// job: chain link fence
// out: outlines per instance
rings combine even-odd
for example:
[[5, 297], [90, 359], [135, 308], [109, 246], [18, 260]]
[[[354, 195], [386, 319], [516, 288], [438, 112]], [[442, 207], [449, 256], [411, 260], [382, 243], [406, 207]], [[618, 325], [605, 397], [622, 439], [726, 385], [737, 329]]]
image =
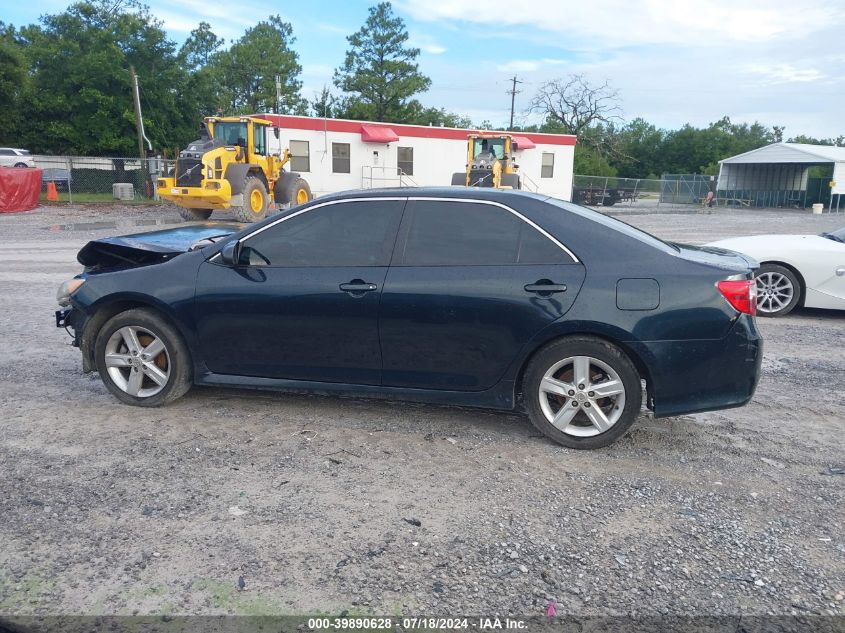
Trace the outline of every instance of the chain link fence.
[[660, 179], [640, 179], [598, 176], [574, 175], [573, 184], [572, 201], [579, 204], [598, 207], [620, 206], [646, 209], [652, 207], [684, 205], [701, 205], [706, 203], [709, 191], [715, 194], [717, 181], [715, 176], [695, 174], [666, 174]]
[[157, 158], [142, 159], [136, 158], [61, 156], [35, 155], [35, 165], [43, 170], [42, 176], [41, 199], [47, 201], [75, 203], [120, 201], [149, 203], [157, 200], [155, 189], [156, 178], [173, 167], [175, 162]]
[[623, 205], [631, 207], [649, 207], [659, 205], [663, 201], [663, 180], [638, 179], [597, 176], [575, 175], [573, 179], [572, 201], [577, 204], [592, 206], [602, 206], [609, 207], [619, 205]]

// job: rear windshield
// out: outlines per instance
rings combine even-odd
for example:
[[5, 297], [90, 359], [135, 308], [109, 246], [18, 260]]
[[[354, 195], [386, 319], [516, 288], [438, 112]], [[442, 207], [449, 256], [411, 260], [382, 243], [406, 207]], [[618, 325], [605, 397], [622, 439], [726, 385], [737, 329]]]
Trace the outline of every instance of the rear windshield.
[[547, 198], [547, 202], [600, 224], [604, 225], [628, 236], [673, 255], [681, 251], [678, 247], [662, 240], [642, 230], [615, 218], [590, 209], [554, 198]]

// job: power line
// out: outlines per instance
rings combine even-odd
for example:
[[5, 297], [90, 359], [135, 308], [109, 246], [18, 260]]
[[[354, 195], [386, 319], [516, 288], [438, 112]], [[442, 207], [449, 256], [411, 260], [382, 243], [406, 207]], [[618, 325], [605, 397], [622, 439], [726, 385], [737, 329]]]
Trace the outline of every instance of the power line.
[[515, 102], [515, 95], [519, 92], [516, 88], [517, 83], [525, 83], [522, 81], [518, 80], [515, 74], [512, 79], [512, 86], [511, 90], [507, 91], [511, 96], [510, 123], [508, 128], [510, 131], [513, 127], [514, 116]]

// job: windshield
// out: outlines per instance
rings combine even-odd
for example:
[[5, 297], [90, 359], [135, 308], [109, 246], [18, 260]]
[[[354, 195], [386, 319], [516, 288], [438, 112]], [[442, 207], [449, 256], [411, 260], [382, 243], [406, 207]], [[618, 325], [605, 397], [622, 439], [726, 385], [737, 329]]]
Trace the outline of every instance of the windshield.
[[477, 158], [481, 153], [492, 153], [498, 159], [503, 159], [505, 154], [505, 139], [499, 138], [474, 138], [473, 158]]
[[821, 235], [821, 236], [838, 242], [845, 243], [845, 227], [839, 230], [823, 233]]
[[222, 142], [226, 145], [238, 145], [245, 148], [247, 141], [247, 124], [244, 122], [219, 122], [214, 125], [214, 137]]
[[645, 243], [649, 244], [666, 252], [676, 254], [681, 251], [678, 246], [664, 241], [642, 230], [617, 219], [587, 208], [554, 198], [549, 198], [545, 201], [572, 212], [609, 227]]

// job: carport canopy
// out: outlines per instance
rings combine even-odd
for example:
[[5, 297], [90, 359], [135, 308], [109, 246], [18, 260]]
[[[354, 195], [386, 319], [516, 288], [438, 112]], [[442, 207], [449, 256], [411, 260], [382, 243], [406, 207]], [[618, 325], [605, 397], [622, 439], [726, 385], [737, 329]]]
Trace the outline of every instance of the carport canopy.
[[720, 170], [717, 190], [725, 191], [770, 192], [787, 192], [806, 191], [809, 167], [833, 165], [833, 185], [829, 192], [833, 194], [845, 193], [845, 147], [780, 142], [776, 143], [741, 154], [720, 161]]

